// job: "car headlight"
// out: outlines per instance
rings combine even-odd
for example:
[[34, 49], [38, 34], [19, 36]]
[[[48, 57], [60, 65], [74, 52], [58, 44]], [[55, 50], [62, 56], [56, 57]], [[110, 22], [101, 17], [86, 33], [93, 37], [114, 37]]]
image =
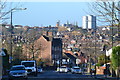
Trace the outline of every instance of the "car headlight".
[[25, 72], [24, 75], [27, 75], [27, 72]]
[[69, 70], [65, 69], [65, 73], [66, 72]]
[[26, 73], [28, 73], [27, 69], [25, 72]]
[[14, 74], [10, 72], [9, 75], [13, 75]]
[[42, 68], [41, 71], [42, 73]]

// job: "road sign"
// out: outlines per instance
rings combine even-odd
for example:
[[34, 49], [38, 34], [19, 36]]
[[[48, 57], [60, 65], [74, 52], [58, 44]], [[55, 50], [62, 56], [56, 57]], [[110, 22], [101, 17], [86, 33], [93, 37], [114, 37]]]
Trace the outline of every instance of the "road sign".
[[61, 61], [57, 60], [57, 64], [60, 64], [60, 62]]
[[0, 52], [0, 56], [6, 56], [5, 52], [3, 50]]

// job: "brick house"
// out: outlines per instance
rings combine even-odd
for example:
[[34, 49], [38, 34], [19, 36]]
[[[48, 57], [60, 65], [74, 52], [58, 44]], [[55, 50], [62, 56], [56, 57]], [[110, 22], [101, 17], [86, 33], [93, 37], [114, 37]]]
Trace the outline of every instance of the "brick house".
[[42, 36], [37, 40], [35, 42], [36, 48], [40, 50], [34, 54], [38, 55], [37, 56], [38, 61], [40, 59], [44, 62], [45, 62], [46, 65], [49, 65], [54, 64], [55, 65], [59, 59], [60, 60], [62, 57], [62, 40], [59, 38], [55, 38], [49, 37], [42, 35], [44, 36]]

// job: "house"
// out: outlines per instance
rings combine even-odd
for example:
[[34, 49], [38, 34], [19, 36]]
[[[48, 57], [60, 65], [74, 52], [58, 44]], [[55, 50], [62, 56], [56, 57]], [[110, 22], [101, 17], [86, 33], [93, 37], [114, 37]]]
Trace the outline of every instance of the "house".
[[[66, 58], [69, 59], [69, 63], [67, 63], [71, 65], [69, 66], [73, 65], [80, 64], [83, 64], [87, 62], [86, 60], [87, 60], [84, 56], [82, 52], [81, 53], [79, 52], [74, 52], [66, 50], [65, 52], [64, 50], [64, 54], [68, 57]], [[77, 60], [79, 59], [80, 60], [78, 64], [78, 61]]]
[[[110, 56], [111, 59], [112, 52], [112, 48], [108, 49], [110, 50], [106, 50], [106, 56]], [[120, 46], [120, 44], [119, 44], [115, 46]]]
[[21, 25], [14, 25], [14, 28], [19, 29], [23, 28], [23, 26]]
[[37, 40], [35, 42], [36, 48], [40, 50], [36, 53], [37, 55], [37, 59], [41, 59], [46, 65], [52, 65], [50, 64], [55, 65], [56, 65], [58, 60], [60, 60], [62, 57], [62, 40], [59, 38], [55, 38], [49, 37], [42, 35], [44, 36], [42, 36]]

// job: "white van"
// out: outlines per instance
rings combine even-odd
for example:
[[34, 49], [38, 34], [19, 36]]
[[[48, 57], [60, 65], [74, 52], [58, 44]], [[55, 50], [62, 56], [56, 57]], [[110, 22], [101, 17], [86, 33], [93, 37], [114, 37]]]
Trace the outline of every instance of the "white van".
[[27, 70], [28, 74], [29, 74], [33, 73], [35, 77], [36, 75], [37, 77], [37, 65], [35, 60], [31, 60], [33, 61], [21, 61], [21, 65], [24, 65], [26, 70]]

